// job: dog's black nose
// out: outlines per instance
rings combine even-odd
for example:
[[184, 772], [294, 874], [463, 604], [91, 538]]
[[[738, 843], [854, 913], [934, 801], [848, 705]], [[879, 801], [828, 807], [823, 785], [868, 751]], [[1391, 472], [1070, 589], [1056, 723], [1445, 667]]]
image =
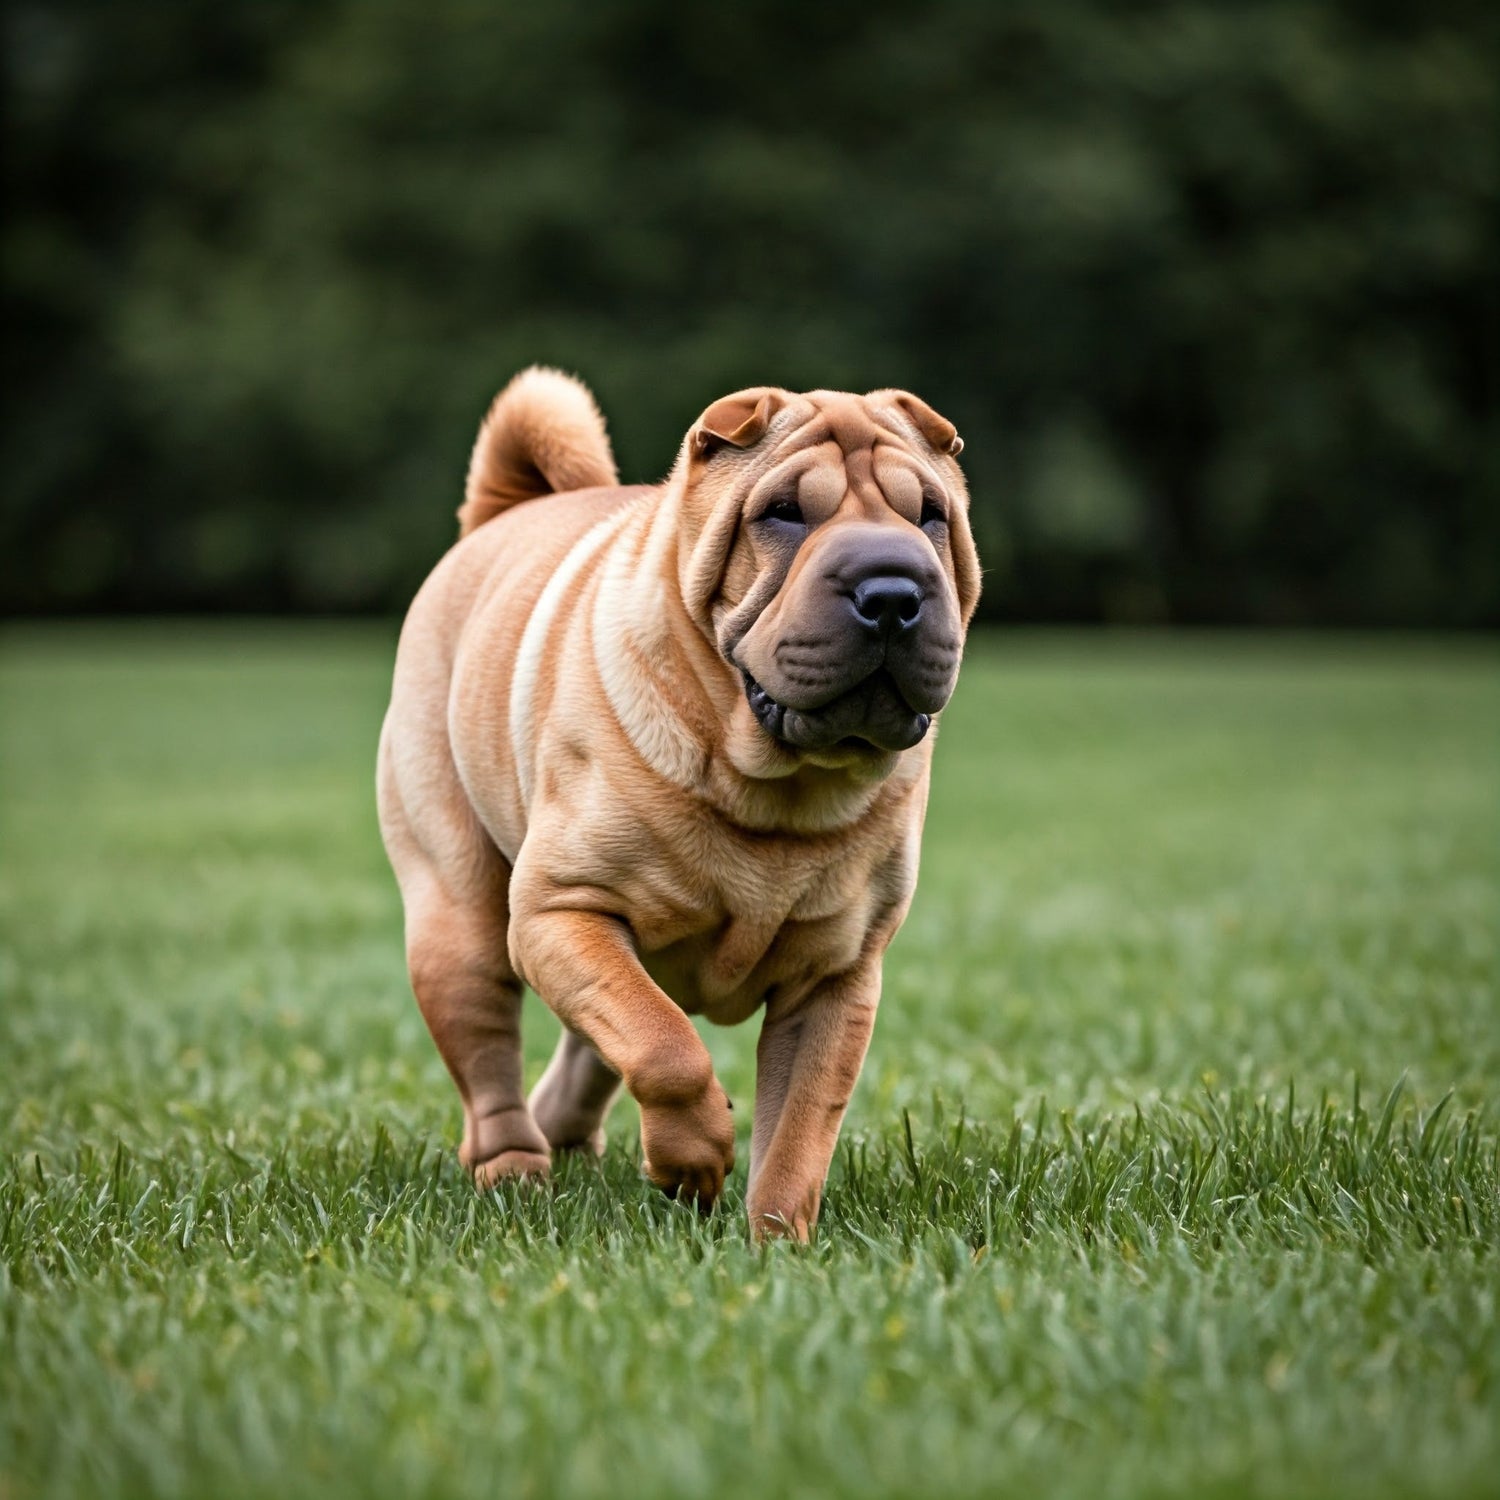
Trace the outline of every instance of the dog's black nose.
[[892, 634], [910, 627], [917, 621], [924, 602], [924, 593], [920, 585], [911, 578], [897, 575], [881, 575], [865, 579], [855, 586], [851, 596], [855, 611], [864, 624], [883, 633]]

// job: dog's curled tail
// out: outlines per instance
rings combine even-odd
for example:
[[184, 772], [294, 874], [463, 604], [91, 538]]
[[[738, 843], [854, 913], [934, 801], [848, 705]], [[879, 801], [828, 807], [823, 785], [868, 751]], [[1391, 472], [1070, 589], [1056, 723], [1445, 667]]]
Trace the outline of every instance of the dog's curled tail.
[[557, 370], [535, 365], [517, 374], [495, 399], [482, 422], [470, 462], [463, 505], [458, 510], [461, 537], [520, 502], [546, 494], [618, 484], [618, 476], [604, 421], [590, 392], [578, 379]]

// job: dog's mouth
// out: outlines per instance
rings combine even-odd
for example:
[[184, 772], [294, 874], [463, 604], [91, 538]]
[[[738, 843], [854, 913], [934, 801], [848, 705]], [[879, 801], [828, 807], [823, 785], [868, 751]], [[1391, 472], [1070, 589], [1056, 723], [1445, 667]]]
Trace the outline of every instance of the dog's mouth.
[[866, 748], [887, 752], [909, 749], [924, 738], [931, 724], [931, 715], [911, 709], [888, 671], [881, 669], [832, 701], [813, 710], [798, 710], [780, 703], [747, 671], [741, 668], [747, 702], [759, 725], [775, 740], [794, 751], [811, 752], [837, 747], [853, 749]]

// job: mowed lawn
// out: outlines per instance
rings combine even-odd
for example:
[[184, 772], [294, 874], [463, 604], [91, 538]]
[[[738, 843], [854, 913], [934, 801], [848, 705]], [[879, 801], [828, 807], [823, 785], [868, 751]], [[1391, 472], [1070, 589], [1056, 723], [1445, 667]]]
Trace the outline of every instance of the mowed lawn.
[[[750, 1248], [742, 1225], [743, 1164], [721, 1212], [703, 1223], [638, 1178], [633, 1110], [617, 1111], [604, 1164], [567, 1163], [547, 1188], [477, 1197], [456, 1165], [457, 1101], [405, 987], [399, 903], [378, 842], [370, 784], [393, 629], [190, 624], [10, 629], [0, 655], [0, 1496], [209, 1496], [1444, 1496], [1500, 1493], [1500, 996], [1500, 655], [1493, 642], [993, 635], [976, 642], [941, 737], [919, 898], [887, 964], [885, 1001], [812, 1250]], [[722, 1075], [749, 1127], [755, 1025], [711, 1037]], [[557, 1033], [543, 1005], [528, 1001], [528, 1056], [537, 1071]]]

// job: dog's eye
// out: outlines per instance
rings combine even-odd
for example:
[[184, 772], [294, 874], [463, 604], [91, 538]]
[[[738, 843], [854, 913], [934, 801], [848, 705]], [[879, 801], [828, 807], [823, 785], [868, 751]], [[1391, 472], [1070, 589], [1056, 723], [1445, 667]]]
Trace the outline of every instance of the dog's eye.
[[804, 524], [804, 517], [800, 506], [796, 500], [788, 498], [774, 500], [761, 514], [761, 519], [793, 524]]
[[919, 524], [924, 530], [936, 525], [946, 524], [946, 514], [937, 499], [932, 494], [924, 494]]

